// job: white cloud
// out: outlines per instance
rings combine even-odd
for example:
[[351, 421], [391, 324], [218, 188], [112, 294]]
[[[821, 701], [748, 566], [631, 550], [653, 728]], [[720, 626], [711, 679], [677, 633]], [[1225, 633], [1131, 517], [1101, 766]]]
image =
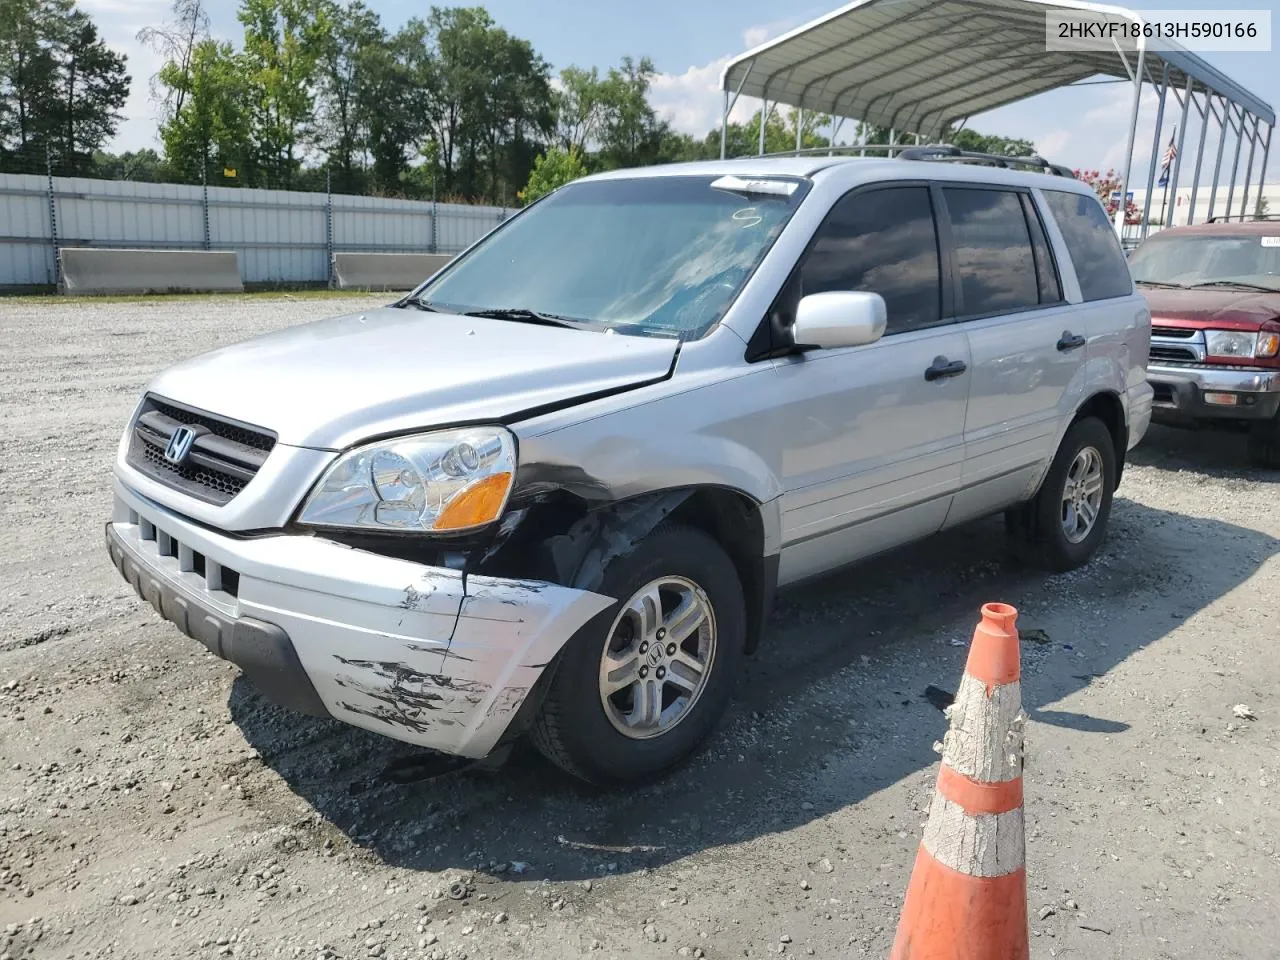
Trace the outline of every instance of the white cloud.
[[[734, 57], [726, 55], [702, 66], [691, 66], [682, 73], [664, 73], [656, 75], [652, 80], [650, 100], [656, 111], [678, 131], [700, 137], [720, 125], [723, 106], [723, 92], [719, 86], [723, 68]], [[790, 30], [801, 21], [796, 19], [786, 19], [747, 28], [741, 36], [746, 49], [754, 48]], [[731, 122], [744, 123], [759, 109], [759, 101], [740, 97], [731, 114]]]
[[109, 150], [119, 152], [147, 147], [158, 148], [156, 106], [150, 101], [150, 78], [162, 67], [163, 59], [137, 41], [137, 34], [143, 27], [161, 24], [170, 13], [169, 0], [79, 0], [79, 6], [91, 16], [108, 46], [127, 57], [126, 69], [132, 79], [129, 96], [122, 112], [122, 118], [112, 142], [106, 145]]

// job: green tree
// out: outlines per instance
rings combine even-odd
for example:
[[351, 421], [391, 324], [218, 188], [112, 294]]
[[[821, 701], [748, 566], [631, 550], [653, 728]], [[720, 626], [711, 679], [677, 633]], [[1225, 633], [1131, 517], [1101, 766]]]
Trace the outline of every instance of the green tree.
[[165, 63], [173, 63], [181, 82], [174, 86], [168, 86], [161, 81], [159, 72], [150, 79], [150, 88], [153, 99], [160, 103], [163, 123], [182, 110], [186, 94], [190, 87], [189, 76], [196, 46], [209, 37], [209, 19], [204, 0], [173, 0], [172, 9], [174, 20], [155, 26], [148, 26], [138, 32], [136, 39], [162, 57]]
[[113, 136], [129, 91], [130, 79], [125, 70], [125, 57], [110, 49], [100, 38], [96, 26], [87, 15], [71, 7], [59, 21], [55, 55], [58, 65], [56, 96], [50, 105], [49, 125], [54, 132], [52, 137], [58, 168], [65, 175], [83, 175], [90, 171], [94, 152]]
[[91, 19], [76, 8], [72, 0], [6, 0], [0, 7], [0, 158], [19, 169], [42, 168], [47, 147], [60, 174], [87, 173], [93, 153], [114, 134], [129, 87], [124, 58], [103, 44]]
[[1036, 153], [1034, 142], [1025, 139], [1007, 138], [995, 135], [983, 134], [968, 127], [957, 132], [945, 134], [942, 140], [964, 150], [1004, 156], [1028, 156]]
[[388, 37], [376, 13], [368, 9], [361, 0], [355, 0], [344, 6], [332, 5], [330, 9], [331, 32], [325, 38], [319, 62], [319, 93], [318, 140], [333, 176], [333, 189], [345, 192], [355, 192], [363, 185], [360, 157], [367, 145], [369, 123], [377, 118], [383, 105], [383, 98], [389, 86], [381, 68], [387, 56]]
[[434, 58], [426, 101], [430, 127], [428, 138], [434, 142], [442, 189], [471, 198], [512, 196], [532, 168], [542, 138], [551, 135], [553, 124], [549, 67], [528, 43], [497, 27], [483, 7], [432, 9], [427, 22], [434, 44]]
[[313, 87], [318, 74], [319, 60], [330, 33], [329, 5], [320, 0], [243, 0], [238, 16], [245, 29], [243, 59], [251, 89], [252, 133], [259, 176], [273, 187], [289, 187], [299, 165], [302, 145], [309, 139], [314, 123]]
[[44, 0], [5, 0], [0, 5], [0, 159], [8, 159], [9, 164], [22, 170], [28, 163], [33, 171], [37, 157], [42, 167], [44, 136], [48, 132], [50, 106], [55, 96], [58, 66], [53, 49], [53, 10]]
[[164, 64], [159, 74], [159, 82], [169, 91], [182, 93], [183, 108], [161, 126], [160, 134], [168, 167], [177, 179], [199, 183], [204, 171], [211, 183], [221, 181], [224, 168], [236, 169], [238, 183], [252, 178], [254, 172], [249, 99], [251, 90], [244, 59], [227, 43], [208, 39], [196, 44], [188, 68], [174, 61]]
[[[799, 111], [790, 110], [783, 113], [771, 109], [765, 127], [765, 153], [792, 153], [796, 147], [796, 126]], [[746, 124], [730, 124], [726, 134], [726, 157], [754, 155], [759, 152], [761, 113], [759, 109]], [[802, 121], [801, 149], [815, 149], [830, 146], [829, 139], [818, 133], [819, 128], [831, 122], [827, 115], [806, 113]], [[709, 132], [703, 143], [706, 156], [719, 156], [720, 134], [719, 129]]]
[[429, 28], [425, 22], [415, 18], [382, 44], [369, 48], [361, 59], [361, 77], [357, 99], [360, 115], [365, 118], [366, 130], [365, 146], [372, 159], [374, 183], [380, 192], [398, 191], [408, 164], [408, 160], [428, 128], [428, 115], [432, 102], [431, 95], [435, 81], [435, 59], [430, 46]]
[[518, 194], [518, 199], [525, 204], [531, 203], [562, 186], [588, 174], [581, 155], [575, 146], [566, 150], [556, 145], [537, 157], [526, 185]]
[[555, 142], [566, 151], [575, 150], [582, 154], [599, 142], [608, 106], [607, 100], [608, 94], [597, 68], [586, 69], [570, 65], [559, 74], [559, 86], [552, 94], [552, 104], [555, 116]]
[[118, 155], [100, 150], [93, 154], [91, 175], [96, 178], [103, 179], [142, 182], [166, 182], [166, 168], [163, 158], [153, 149], [145, 148], [134, 152], [126, 152]]
[[620, 168], [636, 166], [654, 162], [665, 128], [648, 101], [648, 92], [656, 70], [652, 61], [646, 56], [638, 60], [626, 55], [619, 67], [611, 68], [603, 85], [605, 104], [601, 135], [601, 159], [605, 168]]

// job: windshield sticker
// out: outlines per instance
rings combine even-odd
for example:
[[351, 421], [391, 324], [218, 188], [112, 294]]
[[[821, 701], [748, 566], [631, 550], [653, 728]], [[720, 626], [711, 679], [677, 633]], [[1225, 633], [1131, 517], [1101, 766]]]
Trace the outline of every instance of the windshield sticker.
[[771, 195], [788, 197], [792, 195], [799, 185], [793, 181], [761, 179], [748, 179], [733, 175], [726, 175], [712, 182], [711, 188], [749, 194]]
[[1280, 247], [1280, 236], [1265, 236], [1260, 238], [1262, 246], [1271, 248]]

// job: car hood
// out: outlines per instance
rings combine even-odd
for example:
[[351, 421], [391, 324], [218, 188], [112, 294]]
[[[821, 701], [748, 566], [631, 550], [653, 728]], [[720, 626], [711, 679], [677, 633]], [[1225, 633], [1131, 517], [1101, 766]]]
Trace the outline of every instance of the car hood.
[[1280, 292], [1268, 293], [1221, 288], [1190, 290], [1179, 290], [1140, 287], [1148, 302], [1154, 322], [1158, 323], [1165, 320], [1180, 321], [1172, 325], [1201, 327], [1211, 325], [1225, 329], [1257, 330], [1261, 323], [1280, 317]]
[[282, 444], [340, 450], [371, 437], [454, 423], [509, 419], [536, 409], [660, 379], [670, 374], [679, 343], [674, 339], [639, 337], [387, 307], [292, 327], [204, 354], [163, 371], [150, 385], [151, 392], [174, 401], [274, 431]]

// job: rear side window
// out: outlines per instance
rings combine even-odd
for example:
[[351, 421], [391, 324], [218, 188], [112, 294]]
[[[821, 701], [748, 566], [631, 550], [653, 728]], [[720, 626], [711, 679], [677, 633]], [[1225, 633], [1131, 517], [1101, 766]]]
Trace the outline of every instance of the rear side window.
[[1128, 266], [1114, 229], [1100, 203], [1093, 197], [1071, 192], [1045, 190], [1044, 195], [1063, 235], [1067, 249], [1073, 261], [1084, 300], [1093, 301], [1130, 295], [1134, 290]]
[[938, 239], [928, 186], [887, 187], [846, 196], [836, 203], [819, 229], [801, 270], [801, 295], [832, 291], [869, 291], [881, 294], [887, 305], [887, 335], [939, 323], [941, 316], [941, 287]]
[[949, 217], [961, 298], [957, 313], [966, 317], [985, 316], [1035, 308], [1041, 301], [1031, 236], [1019, 194], [1011, 191], [964, 188], [944, 188], [943, 192]]
[[1043, 225], [1034, 203], [1028, 194], [1021, 194], [1022, 205], [1031, 233], [1033, 250], [1035, 254], [1037, 278], [1040, 292], [1040, 300], [1042, 304], [1054, 304], [1063, 302], [1063, 297], [1060, 280]]

